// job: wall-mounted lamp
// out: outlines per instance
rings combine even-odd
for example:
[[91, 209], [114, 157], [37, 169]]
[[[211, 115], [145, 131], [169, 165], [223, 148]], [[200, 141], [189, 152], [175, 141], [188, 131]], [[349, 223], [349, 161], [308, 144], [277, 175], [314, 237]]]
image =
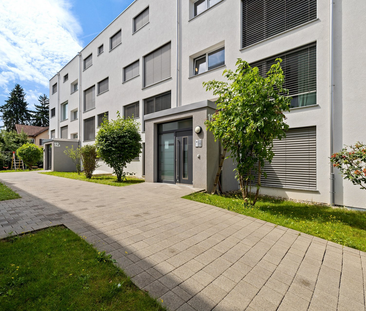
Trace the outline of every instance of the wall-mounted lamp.
[[202, 132], [202, 128], [200, 126], [196, 126], [195, 128], [195, 132], [196, 134], [200, 134]]

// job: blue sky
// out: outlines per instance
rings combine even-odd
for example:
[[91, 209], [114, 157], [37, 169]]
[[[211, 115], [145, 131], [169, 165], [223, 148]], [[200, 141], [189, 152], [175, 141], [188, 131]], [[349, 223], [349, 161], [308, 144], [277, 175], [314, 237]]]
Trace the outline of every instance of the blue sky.
[[24, 88], [30, 109], [34, 109], [34, 104], [38, 104], [38, 97], [43, 94], [49, 95], [48, 80], [83, 48], [127, 7], [131, 4], [134, 0], [106, 0], [100, 1], [86, 0], [0, 0], [0, 105], [4, 104], [14, 86], [17, 82]]

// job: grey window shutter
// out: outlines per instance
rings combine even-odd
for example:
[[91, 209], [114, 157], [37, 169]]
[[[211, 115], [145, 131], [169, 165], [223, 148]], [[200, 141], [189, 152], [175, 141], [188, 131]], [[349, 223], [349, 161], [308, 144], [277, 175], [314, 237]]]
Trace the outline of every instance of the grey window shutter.
[[303, 24], [309, 21], [316, 19], [317, 15], [317, 0], [243, 0], [242, 25], [243, 25], [242, 40], [243, 47], [245, 47], [263, 40]]
[[144, 26], [145, 24], [149, 22], [149, 8], [147, 8], [137, 16], [134, 20], [134, 30], [135, 32]]
[[87, 111], [91, 109], [95, 108], [95, 86], [92, 87], [84, 91], [84, 111]]
[[92, 54], [90, 55], [86, 58], [84, 60], [84, 70], [88, 68], [92, 65]]
[[98, 83], [98, 94], [100, 94], [104, 92], [108, 91], [109, 87], [109, 78], [107, 78]]
[[91, 141], [95, 139], [95, 117], [94, 117], [84, 120], [84, 140], [87, 141]]
[[68, 126], [65, 126], [61, 128], [61, 138], [63, 139], [67, 139], [68, 137]]
[[162, 79], [166, 79], [170, 77], [171, 75], [171, 44], [168, 44], [162, 48], [162, 71]]
[[126, 67], [125, 66], [124, 73], [124, 81], [127, 81], [139, 75], [139, 61], [137, 61], [132, 64]]
[[271, 163], [266, 163], [264, 167], [264, 171], [267, 175], [267, 178], [261, 177], [262, 186], [266, 187], [287, 188], [292, 189], [315, 190], [317, 189], [317, 180], [316, 175], [317, 171], [316, 158], [316, 127], [307, 127], [303, 128], [290, 129], [287, 133], [286, 137], [281, 140], [275, 140], [274, 143], [273, 151], [275, 155]]
[[110, 48], [111, 50], [115, 48], [115, 47], [121, 43], [121, 30], [116, 33], [116, 34], [111, 37], [110, 42]]
[[171, 75], [171, 45], [170, 43], [155, 51], [145, 57], [145, 86], [153, 84], [170, 77]]
[[151, 54], [145, 57], [145, 86], [150, 85], [154, 83], [154, 54]]

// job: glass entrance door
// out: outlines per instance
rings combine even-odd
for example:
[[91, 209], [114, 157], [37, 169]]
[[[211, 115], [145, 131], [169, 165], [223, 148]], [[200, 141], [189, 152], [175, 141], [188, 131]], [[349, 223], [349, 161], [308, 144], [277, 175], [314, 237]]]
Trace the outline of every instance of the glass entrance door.
[[180, 132], [176, 133], [176, 182], [181, 183], [192, 184], [192, 131], [186, 131], [184, 132]]

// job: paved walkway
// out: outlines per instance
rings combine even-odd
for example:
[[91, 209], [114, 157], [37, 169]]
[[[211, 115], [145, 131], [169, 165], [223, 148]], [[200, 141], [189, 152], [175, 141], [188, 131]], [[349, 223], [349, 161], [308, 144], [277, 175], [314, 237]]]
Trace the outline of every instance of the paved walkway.
[[153, 297], [162, 299], [169, 310], [189, 311], [280, 310], [365, 310], [366, 268], [366, 253], [361, 252], [282, 227], [207, 205], [186, 200], [180, 198], [193, 190], [187, 187], [172, 185], [147, 183], [120, 188], [42, 175], [37, 173], [1, 173], [0, 179], [20, 194], [22, 199], [0, 202], [0, 237], [4, 237], [10, 232], [19, 233], [58, 224], [64, 224], [72, 230], [83, 236], [97, 248], [112, 254], [119, 264], [138, 286], [148, 291]]

